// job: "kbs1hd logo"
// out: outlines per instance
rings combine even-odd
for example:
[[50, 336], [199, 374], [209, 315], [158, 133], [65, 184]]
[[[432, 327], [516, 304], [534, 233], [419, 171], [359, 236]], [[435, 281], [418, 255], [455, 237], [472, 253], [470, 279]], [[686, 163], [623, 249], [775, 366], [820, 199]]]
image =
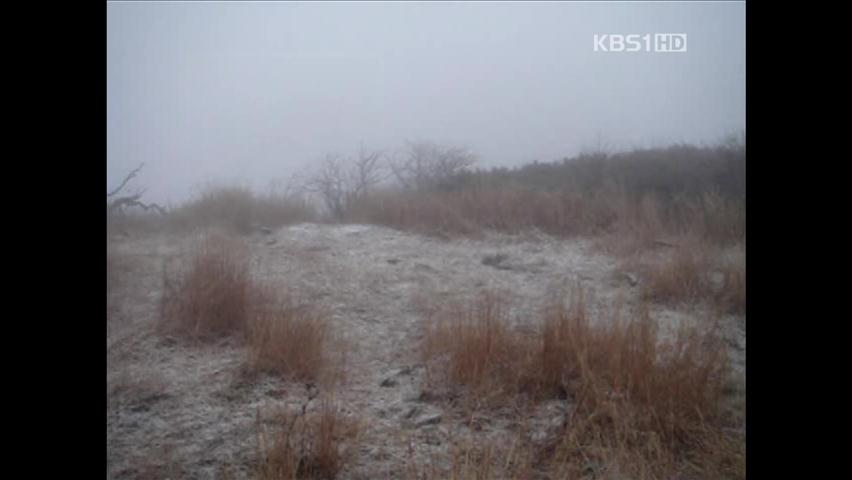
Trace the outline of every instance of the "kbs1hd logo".
[[687, 34], [683, 33], [678, 34], [670, 33], [657, 33], [653, 34], [629, 34], [625, 35], [619, 34], [594, 34], [594, 52], [639, 52], [662, 53], [683, 53], [687, 52]]

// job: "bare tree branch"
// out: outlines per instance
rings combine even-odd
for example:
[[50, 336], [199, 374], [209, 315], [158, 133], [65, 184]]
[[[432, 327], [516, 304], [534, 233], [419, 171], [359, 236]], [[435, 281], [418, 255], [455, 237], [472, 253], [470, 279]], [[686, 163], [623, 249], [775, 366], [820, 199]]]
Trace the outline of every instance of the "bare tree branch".
[[384, 153], [380, 151], [369, 152], [362, 147], [359, 152], [359, 156], [354, 162], [354, 176], [352, 189], [354, 196], [361, 196], [369, 194], [371, 188], [385, 179], [386, 175], [382, 170], [382, 166], [379, 162], [384, 155]]
[[155, 203], [146, 204], [140, 201], [141, 193], [132, 196], [122, 197], [112, 202], [108, 206], [108, 215], [119, 209], [130, 206], [136, 206], [142, 208], [147, 211], [152, 208], [162, 215], [166, 215], [166, 209]]
[[140, 199], [147, 189], [138, 190], [134, 193], [110, 200], [110, 198], [121, 192], [131, 179], [133, 179], [144, 166], [144, 162], [128, 174], [117, 188], [111, 192], [107, 192], [107, 214], [108, 216], [121, 209], [132, 206], [140, 207], [147, 211], [153, 209], [162, 215], [166, 215], [166, 210], [161, 206], [155, 203], [146, 204], [140, 201]]
[[128, 174], [117, 188], [111, 192], [107, 193], [107, 198], [111, 197], [121, 191], [124, 187], [144, 166], [144, 162], [135, 169]]

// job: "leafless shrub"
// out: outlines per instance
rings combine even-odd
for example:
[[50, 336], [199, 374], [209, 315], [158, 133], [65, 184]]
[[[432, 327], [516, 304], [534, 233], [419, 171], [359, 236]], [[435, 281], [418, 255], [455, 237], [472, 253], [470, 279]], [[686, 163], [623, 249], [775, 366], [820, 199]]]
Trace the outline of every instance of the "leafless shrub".
[[381, 151], [367, 151], [362, 147], [356, 159], [344, 159], [336, 155], [327, 155], [321, 165], [319, 170], [307, 181], [306, 190], [318, 194], [335, 220], [342, 220], [347, 214], [352, 205], [369, 194], [372, 188], [382, 181], [385, 176], [380, 160], [384, 157]]
[[452, 181], [453, 177], [472, 166], [476, 163], [476, 156], [465, 148], [442, 146], [432, 142], [424, 141], [408, 142], [406, 151], [401, 158], [391, 163], [390, 168], [398, 182], [406, 189], [425, 190], [439, 189], [448, 186], [448, 182]]

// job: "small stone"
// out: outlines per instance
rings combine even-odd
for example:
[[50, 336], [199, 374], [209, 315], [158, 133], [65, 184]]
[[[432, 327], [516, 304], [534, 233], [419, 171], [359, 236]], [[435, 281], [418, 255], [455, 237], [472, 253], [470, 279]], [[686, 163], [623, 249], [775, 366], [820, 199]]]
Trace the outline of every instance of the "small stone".
[[431, 414], [429, 415], [425, 415], [418, 418], [415, 422], [415, 427], [421, 427], [429, 425], [434, 425], [440, 423], [442, 419], [442, 414]]
[[380, 384], [381, 387], [393, 387], [398, 385], [398, 382], [391, 376], [392, 377], [385, 378]]

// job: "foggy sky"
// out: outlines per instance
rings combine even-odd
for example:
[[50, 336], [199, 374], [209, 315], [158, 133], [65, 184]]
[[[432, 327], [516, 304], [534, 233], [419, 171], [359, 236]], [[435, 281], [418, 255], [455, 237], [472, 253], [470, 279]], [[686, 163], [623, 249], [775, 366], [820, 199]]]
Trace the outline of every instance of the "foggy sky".
[[[737, 2], [626, 3], [484, 2], [456, 3], [332, 2], [114, 2], [107, 5], [107, 188], [115, 187], [127, 173], [144, 160], [146, 166], [133, 185], [146, 188], [145, 201], [180, 202], [204, 181], [238, 181], [259, 189], [311, 166], [328, 153], [354, 154], [360, 146], [390, 150], [419, 139], [469, 147], [478, 154], [480, 167], [557, 160], [594, 145], [598, 136], [616, 148], [646, 147], [676, 142], [711, 143], [745, 128], [745, 3]], [[606, 53], [593, 51], [593, 34], [687, 33], [687, 53]]]

